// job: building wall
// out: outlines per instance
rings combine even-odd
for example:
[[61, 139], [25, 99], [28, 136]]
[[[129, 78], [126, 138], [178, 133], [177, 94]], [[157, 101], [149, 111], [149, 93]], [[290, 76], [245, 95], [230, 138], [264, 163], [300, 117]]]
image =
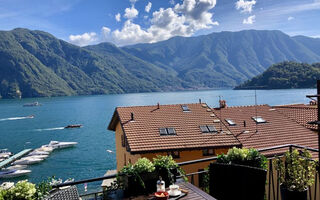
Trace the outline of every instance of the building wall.
[[[116, 134], [115, 139], [116, 137], [116, 152], [117, 166], [117, 170], [119, 171], [126, 165], [130, 162], [135, 163], [139, 158], [144, 157], [145, 157], [152, 161], [157, 155], [168, 155], [168, 152], [147, 153], [145, 154], [131, 154], [125, 150], [127, 148], [122, 146], [121, 135], [124, 135], [120, 122], [119, 124], [118, 122], [115, 133]], [[214, 155], [204, 156], [202, 150], [191, 150], [179, 151], [180, 155], [180, 158], [174, 158], [174, 159], [177, 163], [187, 161], [193, 160], [210, 157], [223, 153], [225, 153], [226, 154], [229, 148], [217, 148]], [[182, 168], [185, 172], [186, 174], [196, 172], [200, 171], [199, 170], [207, 168], [211, 162], [207, 161], [209, 162], [204, 162], [188, 165], [182, 166]], [[194, 175], [194, 183], [197, 187], [199, 185], [198, 176], [197, 174], [195, 177]], [[188, 177], [190, 182], [192, 177]]]
[[[211, 157], [222, 153], [226, 154], [229, 148], [221, 148], [219, 149], [215, 149], [215, 155], [205, 156], [203, 156], [203, 154], [202, 150], [192, 150], [180, 151], [180, 158], [174, 158], [174, 159], [177, 163], [187, 161], [194, 160]], [[209, 162], [204, 162], [193, 164], [182, 166], [182, 168], [185, 172], [187, 174], [195, 172], [199, 172], [197, 171], [207, 168], [211, 162], [207, 161]], [[145, 157], [151, 160], [157, 156], [158, 155], [168, 155], [168, 153], [166, 152], [160, 152], [158, 153], [153, 153], [141, 154], [141, 157]], [[194, 185], [199, 186], [199, 179], [197, 174], [195, 177], [194, 175]], [[191, 181], [191, 177], [188, 177], [189, 181], [190, 183]]]
[[134, 163], [141, 157], [139, 154], [133, 155], [126, 151], [126, 147], [123, 147], [122, 145], [121, 136], [124, 135], [120, 122], [119, 122], [116, 127], [115, 135], [116, 145], [116, 154], [117, 166], [117, 170], [120, 171], [123, 167], [129, 163], [129, 162]]

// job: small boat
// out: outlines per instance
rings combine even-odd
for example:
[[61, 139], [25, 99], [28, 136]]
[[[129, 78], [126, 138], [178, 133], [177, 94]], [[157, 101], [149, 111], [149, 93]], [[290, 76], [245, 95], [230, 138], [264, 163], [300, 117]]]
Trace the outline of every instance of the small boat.
[[35, 150], [28, 154], [28, 156], [45, 155], [49, 155], [51, 153], [46, 151], [41, 151]]
[[27, 103], [22, 106], [24, 107], [29, 107], [40, 106], [42, 105], [38, 102], [35, 102], [31, 103]]
[[17, 170], [21, 170], [24, 169], [28, 167], [27, 165], [13, 165], [4, 169], [5, 170], [15, 170], [13, 169]]
[[44, 145], [39, 148], [35, 149], [35, 151], [42, 151], [50, 153], [53, 151], [53, 148], [46, 145]]
[[22, 159], [17, 160], [14, 162], [12, 163], [15, 165], [29, 165], [38, 163], [44, 160], [40, 158], [26, 157], [24, 158], [20, 158]]
[[29, 155], [23, 158], [27, 159], [31, 159], [29, 158], [36, 159], [45, 159], [50, 155], [33, 155], [29, 156]]
[[77, 142], [64, 142], [54, 141], [50, 141], [50, 143], [46, 146], [51, 147], [54, 149], [65, 148], [72, 147], [78, 144]]
[[72, 128], [80, 128], [84, 125], [80, 124], [71, 124], [73, 125], [68, 125], [64, 127], [65, 129]]
[[1, 171], [0, 174], [0, 178], [11, 178], [16, 177], [23, 176], [30, 173], [32, 171], [30, 170], [10, 170], [6, 171]]
[[0, 153], [0, 159], [6, 159], [10, 157], [10, 154], [4, 153]]
[[9, 149], [0, 149], [0, 159], [6, 159], [8, 158], [13, 154], [7, 150]]

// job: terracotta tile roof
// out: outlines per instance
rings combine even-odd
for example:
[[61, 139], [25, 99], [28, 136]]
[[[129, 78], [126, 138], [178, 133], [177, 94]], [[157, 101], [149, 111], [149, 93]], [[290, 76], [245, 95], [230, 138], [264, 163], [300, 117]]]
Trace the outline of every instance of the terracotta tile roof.
[[[279, 145], [290, 144], [295, 144], [309, 147], [313, 148], [318, 149], [317, 140], [318, 142], [318, 136], [312, 131], [302, 126], [293, 120], [288, 118], [279, 111], [278, 112], [278, 108], [274, 108], [267, 105], [260, 105], [256, 106], [248, 106], [232, 107], [222, 108], [220, 113], [220, 109], [215, 109], [214, 112], [217, 116], [221, 118], [224, 123], [228, 128], [240, 141], [243, 145], [243, 147], [251, 148], [265, 148]], [[257, 115], [261, 117], [267, 121], [267, 123], [260, 123], [256, 125], [256, 122], [251, 118]], [[231, 119], [238, 125], [234, 126], [230, 126], [224, 119]], [[246, 127], [244, 127], [244, 120], [246, 124]], [[247, 133], [243, 131], [248, 131]]]
[[[121, 107], [117, 107], [112, 120], [109, 125], [109, 130], [114, 130], [118, 120], [121, 123], [129, 144], [131, 153], [154, 151], [203, 148], [208, 147], [222, 147], [241, 146], [241, 144], [223, 125], [221, 133], [220, 123], [214, 123], [218, 118], [212, 115], [212, 110], [205, 104], [196, 103], [198, 104], [159, 105], [148, 106]], [[214, 125], [219, 132], [220, 133], [201, 133], [199, 126], [201, 125]], [[169, 127], [175, 128], [176, 135], [170, 135], [160, 136], [159, 132], [159, 128], [171, 128]], [[183, 112], [181, 105], [187, 105], [191, 112]], [[131, 113], [133, 113], [134, 121], [131, 120]]]
[[313, 125], [307, 124], [309, 122], [318, 120], [317, 119], [317, 107], [313, 105], [297, 104], [291, 104], [293, 105], [288, 105], [274, 106], [272, 107], [276, 109], [284, 115], [289, 118], [304, 126], [313, 130], [317, 130], [317, 125]]

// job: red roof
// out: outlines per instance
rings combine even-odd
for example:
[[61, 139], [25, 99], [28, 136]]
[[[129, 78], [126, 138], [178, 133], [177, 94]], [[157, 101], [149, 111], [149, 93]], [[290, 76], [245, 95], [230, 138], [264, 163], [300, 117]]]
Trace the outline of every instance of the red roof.
[[274, 106], [275, 110], [276, 109], [284, 115], [289, 118], [304, 126], [313, 130], [317, 130], [317, 125], [311, 125], [307, 123], [309, 122], [318, 120], [317, 119], [317, 107], [312, 105], [298, 104], [294, 104], [292, 105], [288, 105]]
[[[224, 126], [220, 127], [220, 123], [214, 122], [214, 121], [219, 119], [215, 116], [214, 117], [211, 109], [205, 104], [195, 104], [160, 105], [147, 106], [121, 107], [117, 107], [113, 117], [109, 125], [109, 130], [115, 130], [116, 124], [120, 121], [124, 132], [127, 138], [131, 153], [171, 150], [192, 149], [211, 147], [213, 148], [224, 147], [241, 146], [241, 144], [232, 133], [228, 132]], [[202, 133], [200, 129], [199, 125], [213, 125], [218, 131], [218, 133]], [[174, 128], [176, 132], [176, 135], [160, 135], [159, 128]], [[183, 112], [182, 105], [186, 105], [191, 110], [188, 112]], [[133, 113], [134, 121], [131, 120], [131, 113]]]
[[[220, 109], [215, 109], [214, 113], [221, 118], [224, 123], [233, 134], [239, 139], [243, 146], [243, 147], [260, 149], [280, 145], [291, 144], [295, 144], [318, 149], [318, 136], [312, 131], [299, 124], [294, 120], [287, 117], [278, 110], [278, 108], [274, 108], [267, 105], [259, 105], [257, 106], [249, 106], [229, 107]], [[256, 123], [251, 117], [259, 116], [266, 120], [266, 123]], [[230, 126], [224, 119], [232, 119], [237, 124], [234, 126]], [[243, 125], [245, 120], [245, 126]]]

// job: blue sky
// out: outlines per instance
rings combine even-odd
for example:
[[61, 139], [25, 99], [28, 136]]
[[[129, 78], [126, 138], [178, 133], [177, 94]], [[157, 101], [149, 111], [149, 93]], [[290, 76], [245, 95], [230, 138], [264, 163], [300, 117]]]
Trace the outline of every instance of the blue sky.
[[106, 41], [114, 43], [119, 46], [141, 43], [155, 42], [168, 39], [175, 36], [194, 36], [223, 31], [237, 31], [246, 29], [275, 30], [280, 30], [290, 35], [304, 35], [312, 37], [320, 37], [320, 0], [0, 0], [0, 30], [10, 30], [19, 27], [46, 31], [59, 38], [80, 46], [88, 45]]

